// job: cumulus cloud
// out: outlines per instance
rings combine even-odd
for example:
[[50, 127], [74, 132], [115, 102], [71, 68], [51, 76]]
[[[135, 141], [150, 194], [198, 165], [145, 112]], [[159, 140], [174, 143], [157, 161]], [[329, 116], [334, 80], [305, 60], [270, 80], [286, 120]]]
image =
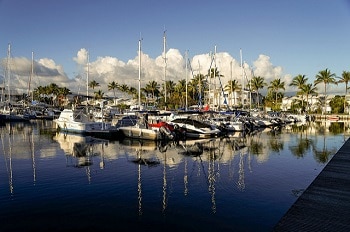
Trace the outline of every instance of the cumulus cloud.
[[[137, 88], [138, 82], [139, 57], [137, 54], [134, 58], [124, 62], [115, 57], [98, 57], [94, 60], [89, 60], [89, 66], [87, 66], [88, 60], [88, 52], [85, 48], [81, 48], [77, 53], [73, 60], [77, 66], [79, 75], [70, 79], [66, 74], [62, 65], [56, 64], [54, 60], [47, 58], [42, 58], [34, 62], [35, 66], [34, 75], [32, 86], [34, 88], [55, 83], [60, 86], [69, 88], [73, 92], [80, 92], [86, 88], [87, 76], [90, 81], [94, 80], [100, 84], [100, 88], [107, 96], [112, 96], [113, 92], [108, 90], [108, 84], [114, 81], [120, 84], [125, 84]], [[286, 89], [289, 82], [283, 78], [291, 79], [290, 75], [284, 75], [282, 67], [273, 65], [269, 57], [261, 54], [251, 65], [244, 63], [244, 78], [242, 78], [242, 69], [240, 64], [240, 60], [233, 57], [228, 52], [222, 52], [215, 54], [215, 60], [212, 54], [199, 54], [189, 59], [188, 68], [187, 73], [185, 69], [186, 65], [185, 58], [178, 49], [169, 49], [166, 53], [166, 74], [165, 79], [176, 82], [187, 77], [189, 81], [193, 76], [200, 73], [206, 75], [209, 69], [216, 67], [223, 76], [220, 81], [224, 86], [231, 78], [246, 84], [248, 79], [252, 78], [252, 72], [256, 76], [264, 77], [267, 83], [276, 78], [282, 78], [286, 83]], [[152, 58], [147, 54], [141, 52], [141, 85], [144, 86], [150, 81], [157, 81], [161, 86], [164, 82], [164, 57], [162, 53], [157, 58]], [[31, 67], [31, 60], [23, 57], [13, 59], [14, 66], [18, 69], [13, 71], [15, 77], [12, 83], [18, 89], [27, 92], [29, 78]], [[89, 75], [87, 75], [87, 67], [89, 67]], [[3, 59], [3, 66], [6, 62]]]
[[88, 51], [84, 48], [80, 49], [77, 53], [77, 56], [72, 59], [79, 65], [83, 65], [87, 64], [88, 60]]
[[[20, 94], [27, 93], [31, 86], [31, 90], [39, 86], [45, 86], [54, 83], [58, 84], [60, 86], [69, 88], [71, 84], [70, 79], [66, 75], [62, 66], [55, 63], [53, 59], [44, 58], [34, 61], [30, 59], [22, 57], [13, 57], [8, 62], [7, 58], [3, 59], [2, 62], [3, 75], [1, 76], [2, 82], [2, 86], [4, 86]], [[32, 64], [33, 62], [33, 76], [32, 73]]]

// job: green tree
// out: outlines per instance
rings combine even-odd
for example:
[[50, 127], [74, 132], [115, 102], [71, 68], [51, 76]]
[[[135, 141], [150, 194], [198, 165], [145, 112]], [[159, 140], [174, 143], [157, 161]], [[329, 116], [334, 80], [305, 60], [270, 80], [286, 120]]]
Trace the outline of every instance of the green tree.
[[185, 100], [186, 84], [186, 80], [184, 79], [180, 80], [179, 80], [175, 87], [175, 91], [178, 97], [178, 100], [180, 100], [180, 106], [183, 107], [185, 106]]
[[[202, 104], [204, 99], [204, 95], [203, 93], [208, 89], [208, 85], [205, 76], [202, 74], [198, 74], [194, 76], [190, 82], [190, 86], [191, 84], [194, 91], [195, 90], [194, 96], [197, 98], [192, 100], [196, 101], [201, 103], [199, 104]], [[194, 88], [195, 87], [197, 88]]]
[[316, 78], [314, 82], [315, 85], [322, 83], [324, 84], [324, 110], [323, 108], [322, 113], [323, 115], [326, 109], [326, 103], [327, 89], [327, 85], [332, 84], [337, 84], [335, 77], [336, 76], [335, 74], [330, 72], [330, 70], [326, 69], [325, 70], [321, 70], [316, 76]]
[[155, 97], [159, 95], [160, 91], [159, 92], [160, 85], [155, 81], [148, 81], [150, 82], [146, 84], [145, 88], [148, 92], [152, 94], [152, 98], [154, 99]]
[[62, 104], [62, 100], [65, 99], [68, 94], [71, 94], [71, 92], [68, 88], [64, 87], [63, 88], [59, 88], [58, 93], [58, 103], [60, 107]]
[[138, 90], [134, 87], [130, 87], [128, 93], [129, 94], [133, 96], [134, 98], [138, 98]]
[[252, 91], [256, 91], [257, 95], [257, 98], [258, 108], [260, 107], [259, 90], [259, 89], [263, 89], [263, 88], [268, 85], [267, 84], [264, 79], [264, 78], [259, 76], [255, 76], [251, 79], [250, 83], [251, 89]]
[[346, 99], [348, 88], [348, 84], [350, 80], [350, 72], [344, 71], [343, 70], [342, 77], [340, 77], [338, 83], [345, 83], [345, 89], [344, 104], [344, 111], [345, 113], [346, 105]]
[[129, 91], [129, 86], [125, 84], [120, 85], [118, 86], [118, 90], [122, 92], [123, 93], [128, 93]]
[[95, 91], [94, 94], [94, 98], [98, 100], [101, 99], [103, 99], [104, 95], [104, 92], [101, 90], [97, 90], [99, 91]]
[[94, 80], [92, 81], [87, 85], [94, 90], [96, 88], [94, 87], [98, 87], [101, 85], [99, 83]]
[[[239, 84], [237, 80], [229, 80], [227, 84], [225, 85], [224, 90], [230, 94], [231, 95], [230, 100], [231, 101], [233, 100], [231, 99], [235, 99], [234, 100], [233, 105], [236, 105], [235, 98], [233, 98], [233, 97], [232, 94], [241, 89], [241, 85]], [[231, 107], [232, 105], [232, 101], [231, 103], [230, 101]]]
[[[92, 81], [87, 85], [94, 90], [96, 86], [97, 87], [101, 85], [100, 84], [94, 80]], [[95, 96], [94, 99], [96, 99]]]
[[306, 84], [305, 84], [300, 87], [300, 93], [306, 96], [306, 102], [308, 110], [308, 112], [310, 111], [309, 102], [308, 100], [310, 95], [312, 96], [313, 95], [317, 95], [317, 87], [316, 87], [310, 83]]
[[[278, 92], [280, 89], [285, 90], [285, 83], [281, 81], [281, 79], [279, 78], [277, 79], [275, 79], [271, 81], [269, 86], [268, 87], [268, 88], [271, 92], [275, 94], [275, 106], [279, 105], [278, 104], [278, 96], [279, 92]], [[283, 98], [283, 93], [282, 96]]]
[[116, 104], [116, 91], [114, 90], [118, 89], [119, 85], [117, 82], [113, 81], [112, 82], [108, 84], [108, 90], [113, 90], [114, 98], [114, 104]]
[[344, 98], [340, 97], [342, 96], [336, 95], [335, 97], [331, 99], [330, 104], [329, 102], [331, 109], [332, 107], [332, 113], [343, 113], [344, 111]]
[[295, 76], [289, 86], [293, 86], [298, 88], [299, 92], [296, 93], [302, 94], [301, 95], [301, 99], [302, 107], [303, 109], [303, 98], [304, 96], [302, 91], [300, 91], [303, 86], [307, 83], [308, 77], [307, 79], [305, 75], [298, 74], [300, 75]]
[[[208, 77], [211, 79], [209, 80], [214, 79], [214, 89], [213, 94], [214, 92], [214, 97], [215, 99], [217, 95], [216, 80], [217, 78], [224, 77], [222, 74], [221, 75], [219, 71], [216, 66], [215, 68], [210, 68], [208, 71], [207, 77]], [[210, 86], [209, 87], [210, 89]]]

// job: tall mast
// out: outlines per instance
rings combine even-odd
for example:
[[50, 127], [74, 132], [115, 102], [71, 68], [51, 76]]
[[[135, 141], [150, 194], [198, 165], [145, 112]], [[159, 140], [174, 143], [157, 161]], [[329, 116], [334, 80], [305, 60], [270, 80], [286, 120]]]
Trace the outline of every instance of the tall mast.
[[231, 79], [230, 87], [230, 93], [231, 97], [230, 99], [231, 109], [233, 105], [232, 104], [232, 100], [233, 88], [232, 84], [233, 86], [232, 75], [232, 66], [233, 62], [231, 59], [230, 66], [230, 81]]
[[198, 64], [199, 80], [199, 97], [200, 107], [202, 110], [202, 93], [201, 78], [200, 63], [199, 58], [198, 60]]
[[87, 52], [87, 67], [86, 80], [87, 78], [86, 85], [86, 91], [87, 103], [86, 103], [88, 107], [89, 88], [89, 52]]
[[[32, 50], [31, 66], [31, 72], [29, 81], [28, 86], [28, 95], [29, 97], [31, 93], [30, 92], [31, 86], [31, 82], [33, 77], [34, 69], [34, 54]], [[32, 100], [33, 102], [33, 97], [34, 97], [32, 93]]]
[[242, 53], [242, 49], [240, 49], [240, 53], [241, 67], [241, 76], [242, 74], [241, 78], [242, 84], [241, 89], [242, 87], [241, 96], [242, 106], [244, 109], [244, 75], [243, 62]]
[[11, 96], [10, 87], [10, 63], [11, 49], [11, 45], [9, 44], [8, 43], [7, 59], [7, 70], [8, 86], [8, 102], [10, 103]]
[[167, 66], [166, 49], [166, 30], [164, 30], [163, 37], [163, 51], [164, 67], [164, 83], [165, 99], [164, 97], [165, 105], [165, 110], [167, 106], [167, 94], [166, 77], [166, 70]]
[[187, 112], [188, 106], [188, 75], [187, 71], [188, 69], [187, 64], [188, 56], [188, 52], [186, 49], [185, 58], [185, 75], [186, 79], [185, 77], [186, 81], [186, 104], [185, 109]]
[[141, 39], [140, 37], [138, 44], [138, 50], [139, 62], [138, 79], [138, 100], [139, 110], [141, 110], [141, 93], [140, 95], [141, 91]]
[[215, 44], [214, 49], [214, 78], [213, 76], [214, 80], [214, 90], [213, 95], [214, 93], [213, 100], [213, 104], [215, 105], [219, 105], [218, 102], [218, 100], [216, 94], [217, 88], [216, 83], [217, 73], [216, 58], [217, 47]]

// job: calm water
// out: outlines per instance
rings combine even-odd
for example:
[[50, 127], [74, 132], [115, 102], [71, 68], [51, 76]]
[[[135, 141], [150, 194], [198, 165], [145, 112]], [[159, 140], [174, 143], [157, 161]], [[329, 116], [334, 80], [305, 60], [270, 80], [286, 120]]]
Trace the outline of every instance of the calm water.
[[235, 134], [230, 137], [193, 141], [177, 144], [159, 144], [129, 140], [119, 141], [105, 141], [77, 135], [53, 133], [52, 121], [37, 121], [29, 124], [7, 124], [1, 127], [0, 176], [0, 231], [34, 231], [47, 230], [54, 231], [69, 230], [110, 231], [140, 229], [148, 231], [269, 231], [315, 178], [348, 137], [348, 124], [340, 123], [313, 123], [308, 126], [288, 126], [279, 131], [263, 131], [243, 137], [239, 134]]

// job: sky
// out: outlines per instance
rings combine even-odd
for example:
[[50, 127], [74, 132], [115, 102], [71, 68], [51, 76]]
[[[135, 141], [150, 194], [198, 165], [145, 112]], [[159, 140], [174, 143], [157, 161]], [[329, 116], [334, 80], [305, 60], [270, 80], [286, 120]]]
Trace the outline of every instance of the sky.
[[[253, 75], [265, 78], [266, 83], [278, 78], [285, 82], [286, 93], [296, 91], [295, 87], [289, 86], [293, 78], [299, 74], [307, 76], [309, 84], [313, 82], [318, 72], [327, 68], [339, 78], [343, 71], [350, 71], [350, 0], [227, 0], [210, 1], [206, 0], [130, 0], [126, 1], [112, 0], [59, 0], [0, 0], [0, 58], [2, 62], [0, 73], [0, 84], [24, 92], [39, 86], [44, 86], [54, 83], [61, 87], [66, 87], [75, 92], [82, 93], [86, 92], [86, 82], [94, 80], [101, 85], [94, 90], [101, 89], [108, 97], [113, 95], [108, 89], [108, 83], [114, 81], [120, 84], [126, 84], [137, 88], [139, 63], [138, 50], [141, 43], [141, 86], [146, 85], [150, 81], [156, 81], [160, 84], [167, 80], [177, 81], [181, 79], [190, 80], [194, 75], [207, 73], [210, 68], [217, 67], [222, 77], [220, 81], [224, 87], [229, 80], [236, 80], [243, 84]], [[345, 85], [328, 85], [327, 92], [344, 93]], [[34, 75], [30, 78], [32, 58], [33, 53]], [[166, 44], [165, 49], [166, 69], [164, 69], [164, 35]], [[9, 44], [11, 61], [7, 67]], [[323, 86], [318, 86], [319, 92], [323, 92]], [[87, 75], [87, 63], [89, 63], [89, 75]]]

